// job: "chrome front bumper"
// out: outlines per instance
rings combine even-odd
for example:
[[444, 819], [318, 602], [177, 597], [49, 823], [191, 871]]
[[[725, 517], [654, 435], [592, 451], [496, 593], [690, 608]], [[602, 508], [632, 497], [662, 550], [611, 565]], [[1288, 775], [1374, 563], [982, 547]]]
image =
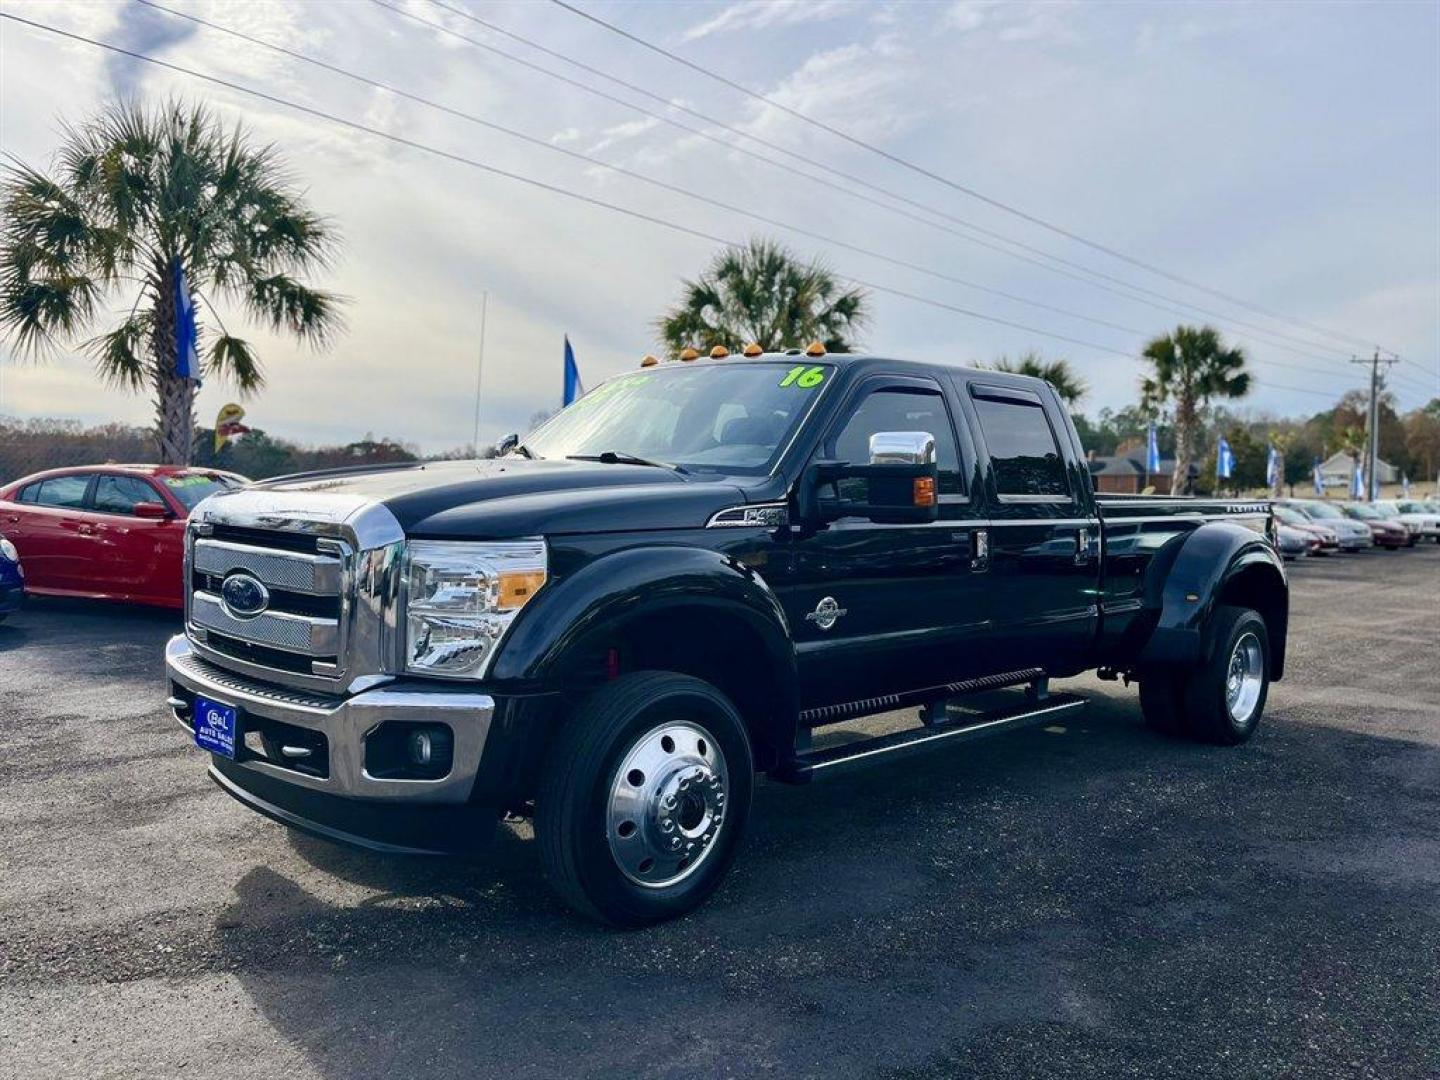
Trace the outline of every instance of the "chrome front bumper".
[[[199, 655], [183, 635], [172, 638], [166, 646], [166, 671], [171, 686], [170, 706], [177, 721], [191, 731], [184, 691], [240, 708], [242, 716], [275, 721], [324, 734], [328, 752], [327, 776], [315, 776], [251, 755], [223, 764], [227, 790], [249, 773], [263, 779], [267, 789], [274, 789], [273, 780], [345, 799], [428, 805], [453, 805], [469, 803], [495, 711], [495, 700], [489, 695], [439, 686], [417, 688], [414, 683], [378, 687], [347, 697], [335, 697], [273, 685], [223, 669]], [[367, 774], [365, 767], [365, 738], [385, 721], [446, 724], [455, 737], [451, 772], [438, 779], [382, 779]]]

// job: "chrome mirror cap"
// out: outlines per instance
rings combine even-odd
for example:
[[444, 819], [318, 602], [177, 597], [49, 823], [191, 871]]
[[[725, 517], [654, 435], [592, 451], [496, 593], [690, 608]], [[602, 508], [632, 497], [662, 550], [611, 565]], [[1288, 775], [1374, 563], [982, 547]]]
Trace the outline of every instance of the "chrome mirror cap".
[[869, 441], [869, 464], [874, 465], [898, 464], [909, 465], [926, 465], [936, 463], [935, 439], [931, 433], [920, 431], [904, 431], [900, 432], [878, 432], [871, 435]]

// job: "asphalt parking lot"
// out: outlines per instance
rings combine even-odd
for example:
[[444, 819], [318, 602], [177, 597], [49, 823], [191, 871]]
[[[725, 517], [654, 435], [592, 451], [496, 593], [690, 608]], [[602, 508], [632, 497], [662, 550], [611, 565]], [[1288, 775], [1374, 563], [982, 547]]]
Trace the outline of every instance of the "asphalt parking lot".
[[760, 785], [750, 842], [722, 892], [696, 916], [646, 932], [611, 933], [577, 920], [547, 892], [527, 833], [510, 831], [485, 863], [374, 857], [287, 832], [223, 796], [163, 709], [160, 652], [174, 616], [88, 604], [38, 603], [0, 629], [0, 814], [7, 846], [0, 883], [0, 1075], [7, 1077], [205, 1077], [288, 1078], [540, 1076], [1433, 1077], [1440, 1075], [1440, 546], [1306, 561], [1293, 570], [1292, 661], [1254, 742], [1226, 750], [1163, 739], [1142, 727], [1134, 690], [1083, 679], [1092, 708], [1067, 728], [1025, 732], [806, 788]]

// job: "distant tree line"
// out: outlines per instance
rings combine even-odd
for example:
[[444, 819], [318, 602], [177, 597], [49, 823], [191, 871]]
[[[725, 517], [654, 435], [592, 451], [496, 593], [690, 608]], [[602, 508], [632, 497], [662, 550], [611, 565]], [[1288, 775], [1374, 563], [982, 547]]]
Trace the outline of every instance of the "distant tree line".
[[[156, 437], [150, 428], [116, 423], [88, 427], [77, 421], [56, 419], [19, 420], [0, 416], [0, 484], [43, 469], [104, 463], [154, 462]], [[345, 444], [311, 447], [271, 435], [258, 428], [214, 452], [213, 429], [197, 428], [194, 435], [194, 465], [237, 472], [253, 479], [264, 479], [289, 473], [321, 469], [420, 461], [418, 450], [394, 440], [370, 436]], [[467, 446], [443, 456], [458, 457], [475, 456]]]

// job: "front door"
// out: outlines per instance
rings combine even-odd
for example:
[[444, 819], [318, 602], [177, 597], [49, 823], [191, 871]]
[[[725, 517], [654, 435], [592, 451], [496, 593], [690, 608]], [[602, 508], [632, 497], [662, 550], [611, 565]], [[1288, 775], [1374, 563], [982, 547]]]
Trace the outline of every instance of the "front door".
[[[927, 524], [884, 524], [852, 516], [794, 536], [786, 552], [787, 568], [777, 588], [795, 639], [802, 709], [810, 710], [941, 685], [984, 672], [984, 575], [972, 568], [975, 508], [964, 483], [959, 445], [947, 400], [935, 382], [916, 377], [876, 377], [857, 385], [814, 457], [866, 464], [871, 434], [890, 431], [925, 431], [936, 440], [940, 520]], [[863, 500], [865, 479], [840, 480], [839, 497]]]
[[96, 594], [146, 600], [173, 600], [182, 593], [183, 525], [180, 521], [139, 518], [133, 510], [138, 503], [169, 504], [147, 479], [133, 475], [103, 474], [97, 477], [91, 501], [96, 550], [87, 588]]

